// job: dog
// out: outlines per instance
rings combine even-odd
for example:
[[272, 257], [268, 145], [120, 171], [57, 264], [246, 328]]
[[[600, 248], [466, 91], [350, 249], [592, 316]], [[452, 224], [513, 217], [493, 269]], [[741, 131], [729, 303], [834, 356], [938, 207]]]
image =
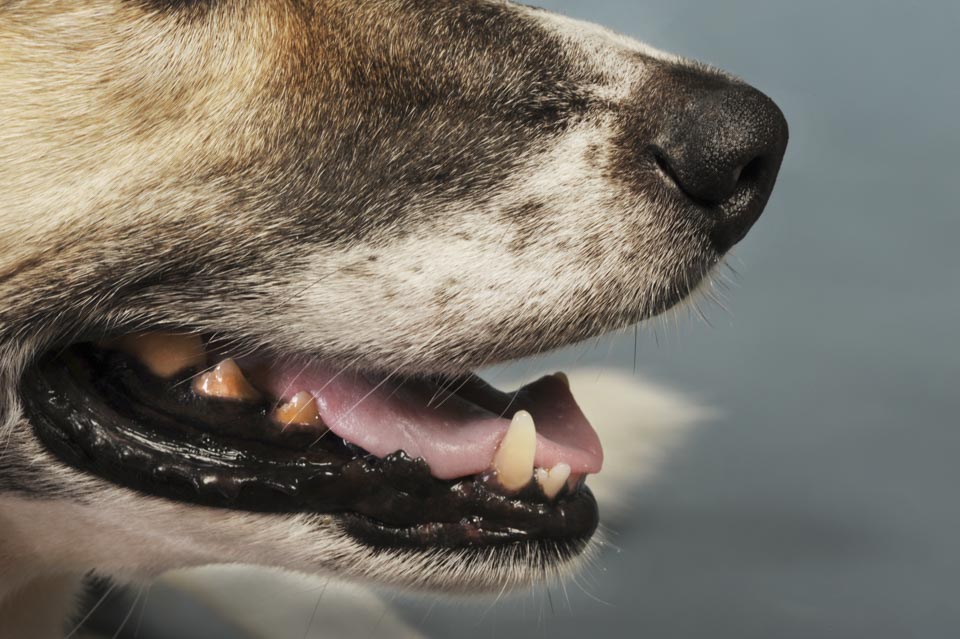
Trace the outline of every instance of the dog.
[[559, 374], [506, 394], [487, 385], [470, 371], [584, 340], [662, 313], [692, 293], [757, 220], [772, 191], [789, 136], [784, 116], [768, 97], [732, 76], [596, 27], [526, 6], [491, 0], [100, 0], [5, 0], [0, 9], [0, 636], [61, 637], [83, 576], [91, 571], [120, 580], [148, 579], [170, 568], [242, 562], [402, 587], [460, 592], [500, 591], [564, 575], [589, 555], [598, 508], [583, 480], [602, 466], [602, 449]]

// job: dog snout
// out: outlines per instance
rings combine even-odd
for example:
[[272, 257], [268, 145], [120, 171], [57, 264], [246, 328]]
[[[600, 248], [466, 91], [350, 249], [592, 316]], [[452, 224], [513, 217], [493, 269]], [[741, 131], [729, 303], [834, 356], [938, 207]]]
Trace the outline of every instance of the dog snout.
[[749, 85], [715, 76], [690, 73], [680, 78], [682, 103], [662, 131], [659, 142], [652, 150], [656, 161], [669, 180], [710, 218], [712, 239], [718, 251], [726, 251], [743, 237], [760, 216], [772, 191], [788, 140], [788, 127], [783, 113], [771, 99]]

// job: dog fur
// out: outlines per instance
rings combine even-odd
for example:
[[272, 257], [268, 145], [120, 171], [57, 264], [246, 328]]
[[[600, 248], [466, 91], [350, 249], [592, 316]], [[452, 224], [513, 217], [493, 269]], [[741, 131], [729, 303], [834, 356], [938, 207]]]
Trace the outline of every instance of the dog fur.
[[455, 552], [371, 552], [342, 532], [335, 517], [307, 514], [283, 516], [206, 509], [142, 495], [64, 466], [36, 440], [22, 412], [16, 388], [26, 365], [48, 349], [121, 330], [163, 327], [211, 332], [236, 349], [266, 348], [292, 356], [320, 356], [340, 365], [410, 373], [458, 373], [564, 345], [656, 315], [686, 296], [721, 259], [704, 224], [664, 188], [655, 169], [633, 158], [680, 106], [677, 73], [720, 74], [607, 31], [512, 3], [482, 0], [0, 0], [0, 544], [0, 603], [9, 636], [56, 636], [52, 630], [15, 631], [13, 593], [50, 592], [54, 612], [68, 610], [78, 576], [92, 570], [121, 579], [147, 579], [171, 568], [240, 561], [409, 587], [464, 591], [503, 588], [558, 576], [578, 563], [505, 548], [474, 555]]

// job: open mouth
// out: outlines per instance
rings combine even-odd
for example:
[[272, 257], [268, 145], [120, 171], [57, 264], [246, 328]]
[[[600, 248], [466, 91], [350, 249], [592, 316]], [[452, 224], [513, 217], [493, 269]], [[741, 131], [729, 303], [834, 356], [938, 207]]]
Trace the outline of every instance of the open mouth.
[[83, 343], [43, 356], [25, 375], [21, 389], [28, 415], [40, 439], [67, 463], [115, 482], [151, 494], [208, 506], [263, 512], [308, 512], [333, 516], [356, 539], [377, 547], [469, 547], [530, 541], [585, 545], [598, 525], [597, 504], [583, 481], [603, 465], [599, 439], [576, 403], [562, 374], [546, 376], [511, 393], [501, 392], [474, 375], [401, 377], [381, 372], [334, 368], [323, 362], [277, 357], [264, 352], [232, 358], [198, 334], [139, 333], [97, 343]]

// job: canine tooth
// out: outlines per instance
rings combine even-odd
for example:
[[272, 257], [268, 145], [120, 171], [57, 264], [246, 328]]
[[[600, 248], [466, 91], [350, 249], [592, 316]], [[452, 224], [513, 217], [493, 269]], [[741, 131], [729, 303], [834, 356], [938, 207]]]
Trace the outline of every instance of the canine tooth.
[[529, 412], [520, 410], [516, 412], [494, 458], [494, 467], [501, 485], [509, 490], [518, 490], [528, 484], [531, 480], [533, 473], [536, 448], [536, 431], [533, 419]]
[[315, 398], [311, 393], [304, 391], [298, 393], [287, 402], [279, 406], [273, 413], [273, 418], [285, 426], [295, 425], [306, 426], [321, 425], [322, 421]]
[[239, 367], [232, 359], [228, 358], [219, 363], [214, 369], [200, 375], [194, 380], [193, 389], [197, 394], [209, 397], [250, 401], [258, 399], [260, 395], [247, 380]]
[[155, 375], [162, 378], [169, 378], [189, 368], [202, 368], [206, 363], [206, 354], [202, 338], [197, 334], [149, 332], [124, 336], [106, 343], [106, 346], [124, 351], [137, 359]]
[[541, 468], [536, 469], [535, 476], [538, 483], [547, 498], [554, 499], [567, 482], [571, 474], [571, 467], [565, 463], [559, 463], [549, 470]]

